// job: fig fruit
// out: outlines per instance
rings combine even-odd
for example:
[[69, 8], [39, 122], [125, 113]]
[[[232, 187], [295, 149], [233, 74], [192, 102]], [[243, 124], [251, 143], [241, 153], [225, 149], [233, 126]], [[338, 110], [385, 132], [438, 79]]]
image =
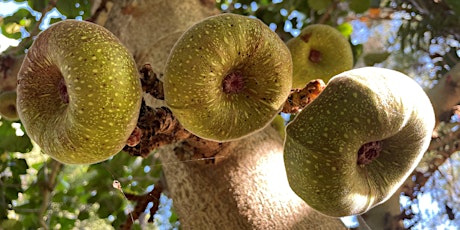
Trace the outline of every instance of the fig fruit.
[[287, 126], [284, 154], [285, 166], [290, 186], [308, 205], [325, 215], [339, 217], [360, 214], [385, 201], [397, 190], [416, 166], [429, 145], [435, 121], [433, 109], [430, 100], [420, 86], [408, 76], [396, 71], [374, 67], [368, 67], [352, 70], [339, 74], [331, 79], [325, 89], [316, 99], [297, 115], [295, 119]]
[[290, 53], [283, 41], [260, 20], [234, 14], [223, 14], [207, 18], [188, 29], [175, 44], [167, 61], [164, 78], [164, 85], [165, 101], [184, 128], [202, 138], [215, 141], [231, 141], [248, 135], [263, 128], [270, 123], [280, 110], [290, 91], [292, 83], [292, 63]]
[[17, 95], [15, 91], [5, 91], [7, 92], [0, 93], [0, 116], [5, 119], [11, 121], [16, 121], [19, 119], [17, 111], [16, 101]]
[[338, 30], [331, 26], [322, 24], [313, 24], [304, 28], [298, 36], [289, 40], [286, 44], [291, 52], [293, 63], [293, 88], [303, 88], [309, 81], [316, 79], [321, 79], [326, 82], [335, 75], [347, 70], [350, 70], [353, 66], [353, 55], [350, 43], [348, 41]]
[[40, 146], [44, 153], [61, 162], [69, 164], [85, 164], [96, 163], [107, 159], [120, 151], [124, 146], [129, 136], [136, 126], [141, 103], [141, 85], [136, 65], [130, 53], [111, 32], [100, 26], [92, 23], [74, 20], [66, 20], [54, 24], [39, 34], [29, 49], [18, 74], [17, 102], [19, 116], [29, 136]]

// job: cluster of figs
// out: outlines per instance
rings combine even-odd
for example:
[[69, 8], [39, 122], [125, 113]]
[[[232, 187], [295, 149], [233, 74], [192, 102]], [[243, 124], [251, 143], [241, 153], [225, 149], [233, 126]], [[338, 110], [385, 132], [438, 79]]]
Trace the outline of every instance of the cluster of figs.
[[[190, 27], [175, 44], [165, 66], [163, 79], [166, 105], [185, 128], [203, 139], [220, 142], [234, 141], [264, 129], [278, 114], [293, 88], [301, 88], [314, 79], [321, 79], [328, 83], [323, 91], [312, 103], [295, 115], [285, 128], [284, 161], [289, 183], [293, 191], [311, 207], [326, 215], [338, 217], [363, 213], [386, 200], [392, 195], [418, 163], [429, 143], [434, 125], [434, 113], [428, 97], [416, 82], [400, 72], [376, 67], [353, 68], [353, 54], [348, 40], [336, 29], [327, 25], [308, 25], [299, 35], [285, 43], [271, 29], [258, 19], [229, 13], [207, 18]], [[17, 109], [17, 114], [29, 136], [41, 147], [42, 151], [58, 161], [68, 164], [91, 164], [106, 160], [122, 149], [136, 125], [142, 99], [142, 90], [136, 65], [130, 53], [113, 34], [101, 26], [88, 22], [73, 20], [65, 20], [54, 24], [39, 34], [28, 51], [18, 75], [17, 96], [6, 95]]]

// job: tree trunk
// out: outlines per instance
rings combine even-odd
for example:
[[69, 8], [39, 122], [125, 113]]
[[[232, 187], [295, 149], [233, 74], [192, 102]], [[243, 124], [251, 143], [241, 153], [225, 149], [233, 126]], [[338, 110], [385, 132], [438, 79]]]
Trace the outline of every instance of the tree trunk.
[[436, 117], [436, 126], [442, 121], [449, 121], [453, 113], [454, 107], [457, 106], [460, 101], [460, 63], [458, 63], [446, 74], [445, 74], [433, 88], [427, 90], [427, 94], [432, 102]]
[[[215, 164], [201, 164], [197, 162], [181, 162], [175, 157], [173, 145], [159, 150], [160, 154], [170, 194], [173, 199], [175, 209], [179, 216], [183, 229], [345, 229], [340, 219], [323, 216], [314, 211], [292, 192], [286, 178], [282, 154], [283, 146], [281, 138], [271, 127], [241, 141], [235, 142], [225, 149], [226, 153], [218, 153]], [[157, 72], [162, 72], [166, 60], [172, 45], [187, 28], [205, 17], [219, 13], [215, 8], [215, 1], [197, 0], [156, 0], [154, 1], [114, 1], [105, 3], [105, 10], [97, 21], [113, 32], [132, 52], [139, 66], [149, 62]]]

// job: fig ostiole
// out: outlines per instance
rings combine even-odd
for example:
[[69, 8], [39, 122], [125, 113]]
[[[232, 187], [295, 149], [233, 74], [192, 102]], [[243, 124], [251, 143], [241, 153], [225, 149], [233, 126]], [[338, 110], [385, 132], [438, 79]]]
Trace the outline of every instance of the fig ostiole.
[[19, 120], [16, 103], [17, 95], [18, 94], [14, 91], [8, 91], [0, 93], [0, 116], [5, 119], [11, 121], [15, 121]]
[[278, 113], [289, 94], [292, 84], [292, 60], [288, 49], [282, 40], [260, 20], [239, 15], [227, 13], [207, 18], [188, 29], [176, 43], [171, 52], [165, 68], [164, 83], [165, 102], [182, 125], [192, 133], [202, 138], [219, 142], [235, 140], [251, 134], [267, 126]]
[[28, 135], [41, 147], [42, 151], [58, 161], [69, 164], [87, 164], [96, 163], [107, 159], [117, 153], [124, 147], [126, 142], [136, 125], [141, 103], [141, 85], [136, 65], [130, 53], [113, 34], [103, 27], [93, 23], [74, 20], [67, 20], [53, 24], [39, 34], [28, 51], [18, 75], [17, 99], [18, 113]]
[[316, 99], [297, 115], [295, 119], [287, 126], [284, 154], [285, 165], [290, 186], [308, 205], [325, 215], [339, 217], [360, 214], [385, 201], [395, 192], [417, 165], [427, 148], [430, 142], [435, 120], [431, 102], [421, 87], [413, 80], [400, 72], [376, 67], [365, 67], [344, 72], [331, 79], [324, 90]]
[[323, 24], [312, 24], [304, 28], [298, 36], [291, 39], [286, 43], [291, 53], [293, 62], [293, 88], [303, 88], [309, 81], [316, 79], [321, 79], [326, 83], [331, 77], [344, 71], [350, 70], [353, 66], [353, 55], [350, 43], [348, 41], [337, 29], [331, 26]]

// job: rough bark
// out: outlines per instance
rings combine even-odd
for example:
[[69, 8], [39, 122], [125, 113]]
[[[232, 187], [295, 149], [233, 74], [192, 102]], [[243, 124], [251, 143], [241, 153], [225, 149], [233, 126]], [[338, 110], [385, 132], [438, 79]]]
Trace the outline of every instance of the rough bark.
[[447, 73], [445, 74], [433, 88], [427, 90], [427, 94], [432, 102], [436, 117], [436, 125], [443, 121], [449, 121], [452, 114], [454, 110], [454, 107], [458, 105], [460, 101], [460, 63], [458, 63]]
[[168, 163], [163, 167], [176, 210], [185, 229], [202, 229], [205, 225], [207, 229], [344, 229], [343, 225], [338, 219], [324, 216], [312, 210], [290, 189], [286, 177], [283, 160], [283, 145], [279, 135], [273, 128], [269, 127], [263, 131], [243, 140], [231, 143], [226, 149], [226, 153], [219, 154], [215, 164], [202, 164], [198, 162], [180, 162], [171, 152], [172, 146], [161, 151], [160, 156], [161, 160]]

